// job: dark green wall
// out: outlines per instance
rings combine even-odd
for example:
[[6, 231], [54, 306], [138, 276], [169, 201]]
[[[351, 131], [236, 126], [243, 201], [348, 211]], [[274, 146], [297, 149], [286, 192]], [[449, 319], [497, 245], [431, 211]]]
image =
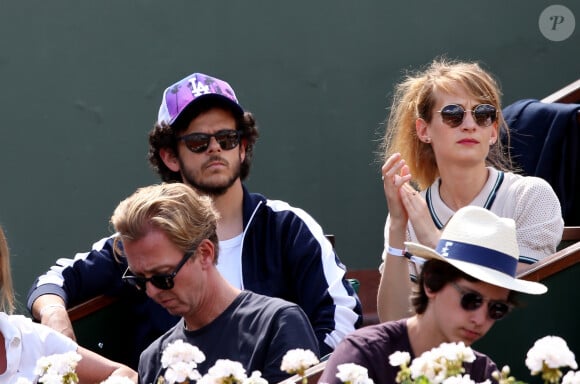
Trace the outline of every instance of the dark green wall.
[[[206, 72], [230, 81], [244, 106], [255, 113], [262, 132], [248, 186], [273, 198], [284, 199], [309, 211], [329, 233], [336, 233], [338, 253], [349, 268], [376, 268], [382, 248], [382, 229], [387, 212], [374, 153], [393, 83], [399, 79], [403, 70], [423, 65], [438, 55], [482, 61], [502, 82], [506, 104], [521, 98], [540, 98], [579, 78], [580, 37], [578, 28], [570, 38], [559, 43], [545, 39], [538, 29], [538, 16], [551, 2], [526, 0], [474, 2], [459, 0], [435, 1], [296, 0], [283, 2], [267, 0], [223, 1], [129, 1], [0, 0], [0, 103], [3, 119], [0, 159], [4, 171], [0, 204], [0, 219], [11, 244], [15, 282], [21, 303], [33, 279], [60, 257], [70, 257], [110, 232], [107, 221], [117, 203], [140, 186], [158, 181], [146, 164], [146, 136], [156, 117], [161, 95], [165, 86], [194, 71]], [[558, 1], [580, 18], [580, 3], [576, 0]]]

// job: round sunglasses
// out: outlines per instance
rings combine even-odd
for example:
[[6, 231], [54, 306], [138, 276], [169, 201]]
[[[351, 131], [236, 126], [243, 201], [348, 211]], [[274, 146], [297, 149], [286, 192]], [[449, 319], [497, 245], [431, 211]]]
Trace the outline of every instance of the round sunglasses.
[[[462, 288], [454, 282], [451, 282], [450, 284], [461, 294], [460, 304], [463, 309], [467, 311], [474, 311], [481, 307], [486, 300], [480, 293]], [[504, 301], [488, 300], [488, 315], [491, 320], [500, 320], [510, 311], [511, 305]]]
[[171, 274], [160, 274], [154, 275], [148, 278], [133, 275], [129, 268], [127, 268], [121, 279], [141, 291], [146, 291], [146, 283], [149, 282], [158, 289], [165, 290], [171, 290], [174, 286], [174, 278], [186, 262], [195, 252], [194, 250], [184, 253], [184, 256]]
[[497, 110], [492, 104], [481, 104], [474, 106], [472, 110], [466, 110], [460, 105], [454, 104], [450, 104], [445, 106], [437, 112], [441, 114], [443, 122], [452, 128], [455, 128], [461, 125], [467, 112], [471, 113], [477, 125], [483, 127], [487, 127], [493, 124], [497, 118]]
[[214, 137], [222, 150], [230, 150], [234, 148], [239, 144], [241, 133], [237, 130], [221, 130], [213, 134], [197, 133], [193, 133], [179, 137], [178, 140], [183, 141], [185, 145], [191, 152], [198, 153], [203, 153], [208, 149], [212, 137]]

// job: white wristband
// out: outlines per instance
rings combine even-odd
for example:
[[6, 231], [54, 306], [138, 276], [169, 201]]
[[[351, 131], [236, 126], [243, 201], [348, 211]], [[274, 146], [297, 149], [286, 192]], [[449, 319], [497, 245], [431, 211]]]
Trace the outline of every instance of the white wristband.
[[405, 256], [405, 250], [391, 247], [392, 246], [388, 246], [388, 254], [399, 257], [401, 257]]
[[409, 259], [417, 265], [420, 266], [422, 266], [426, 261], [427, 260], [421, 257], [415, 256], [410, 256]]
[[42, 307], [39, 313], [39, 316], [42, 318], [45, 313], [49, 310], [53, 308], [61, 308], [66, 310], [66, 308], [64, 305], [60, 304], [49, 304], [43, 307]]

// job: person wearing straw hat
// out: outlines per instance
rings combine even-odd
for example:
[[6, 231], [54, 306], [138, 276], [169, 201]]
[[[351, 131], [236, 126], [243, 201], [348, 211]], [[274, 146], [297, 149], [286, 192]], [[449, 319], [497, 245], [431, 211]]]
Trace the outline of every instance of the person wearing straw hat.
[[[363, 328], [352, 333], [342, 341], [331, 356], [320, 379], [321, 383], [341, 383], [336, 376], [338, 365], [352, 363], [368, 368], [368, 376], [376, 383], [394, 383], [399, 367], [390, 366], [388, 356], [397, 351], [410, 352], [411, 359], [444, 343], [461, 342], [470, 345], [485, 335], [496, 321], [504, 317], [514, 305], [514, 293], [541, 294], [547, 292], [547, 287], [540, 283], [515, 278], [519, 254], [514, 220], [510, 218], [501, 218], [485, 208], [474, 206], [467, 206], [458, 210], [445, 227], [435, 249], [413, 242], [405, 242], [407, 257], [414, 257], [424, 262], [411, 302], [416, 314], [410, 317]], [[472, 380], [478, 383], [490, 378], [497, 368], [492, 359], [476, 351], [476, 360], [465, 367]]]

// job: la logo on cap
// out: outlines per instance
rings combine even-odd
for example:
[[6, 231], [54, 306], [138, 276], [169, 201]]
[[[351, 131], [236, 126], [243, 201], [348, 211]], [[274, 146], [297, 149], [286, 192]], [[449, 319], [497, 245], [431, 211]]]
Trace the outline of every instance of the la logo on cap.
[[196, 97], [201, 96], [201, 95], [210, 93], [210, 90], [208, 85], [204, 84], [196, 79], [189, 79], [189, 83], [191, 84], [191, 88], [192, 94]]

